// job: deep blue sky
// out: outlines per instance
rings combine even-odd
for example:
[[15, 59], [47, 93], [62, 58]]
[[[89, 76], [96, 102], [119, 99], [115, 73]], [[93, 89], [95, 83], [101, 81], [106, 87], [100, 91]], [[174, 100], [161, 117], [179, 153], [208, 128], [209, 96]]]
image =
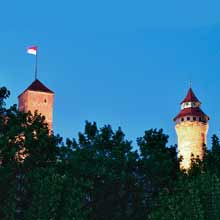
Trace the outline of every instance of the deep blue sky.
[[40, 80], [56, 93], [55, 99], [54, 126], [55, 131], [65, 137], [76, 137], [78, 132], [83, 130], [85, 120], [96, 121], [98, 125], [111, 124], [114, 129], [121, 125], [128, 138], [134, 141], [143, 134], [145, 129], [156, 128], [163, 128], [166, 133], [170, 135], [170, 144], [176, 143], [176, 136], [172, 119], [179, 111], [179, 103], [185, 96], [189, 85], [189, 81], [192, 80], [194, 91], [203, 104], [203, 109], [211, 118], [210, 122], [209, 137], [214, 133], [220, 134], [220, 24], [219, 1], [204, 1], [192, 0], [178, 1], [174, 0], [134, 1], [125, 0], [55, 1], [37, 0], [39, 1], [5, 1], [0, 4], [0, 60], [1, 86], [6, 86], [13, 92], [8, 104], [17, 103], [17, 97], [34, 79], [34, 57], [25, 53], [28, 45], [39, 45], [39, 70]]

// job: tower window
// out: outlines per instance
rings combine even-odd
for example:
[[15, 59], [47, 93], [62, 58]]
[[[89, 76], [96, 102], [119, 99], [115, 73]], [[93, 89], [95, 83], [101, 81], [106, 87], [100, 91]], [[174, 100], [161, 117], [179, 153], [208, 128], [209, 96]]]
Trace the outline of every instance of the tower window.
[[190, 120], [190, 117], [187, 117], [187, 120]]
[[44, 103], [47, 103], [47, 99], [44, 99]]
[[196, 121], [196, 117], [193, 117], [193, 120]]
[[202, 118], [200, 116], [199, 119], [200, 123], [202, 120]]
[[181, 121], [184, 121], [184, 118], [181, 118]]

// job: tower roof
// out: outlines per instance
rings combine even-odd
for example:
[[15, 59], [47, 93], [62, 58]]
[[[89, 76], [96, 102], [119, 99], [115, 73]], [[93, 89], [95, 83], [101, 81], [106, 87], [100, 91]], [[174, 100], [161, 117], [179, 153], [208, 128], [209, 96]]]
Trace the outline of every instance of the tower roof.
[[[181, 103], [181, 110], [178, 115], [174, 118], [174, 122], [175, 121], [180, 118], [187, 116], [196, 116], [204, 118], [207, 120], [209, 120], [209, 116], [208, 116], [202, 111], [200, 107], [201, 103], [196, 96], [193, 91], [191, 87], [190, 87], [185, 98], [184, 99]], [[192, 102], [191, 104], [187, 102]], [[195, 103], [197, 104], [192, 104]], [[183, 104], [184, 103], [186, 104]]]
[[193, 88], [189, 88], [189, 89], [186, 96], [182, 102], [181, 103], [181, 104], [185, 102], [200, 102], [194, 93], [192, 89]]
[[42, 92], [51, 93], [53, 94], [54, 92], [46, 87], [42, 82], [37, 79], [23, 92], [23, 93], [28, 90], [31, 91], [37, 91]]
[[174, 119], [174, 121], [179, 118], [186, 116], [193, 116], [204, 117], [208, 120], [209, 120], [209, 116], [208, 116], [198, 107], [194, 108], [188, 108], [182, 109], [179, 113]]

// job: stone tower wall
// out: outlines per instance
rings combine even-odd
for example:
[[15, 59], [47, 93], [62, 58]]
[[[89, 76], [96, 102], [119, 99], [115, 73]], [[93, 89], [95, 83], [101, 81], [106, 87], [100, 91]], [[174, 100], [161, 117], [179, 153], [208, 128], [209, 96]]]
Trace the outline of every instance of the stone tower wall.
[[180, 165], [181, 168], [186, 170], [190, 168], [191, 164], [191, 155], [193, 154], [196, 158], [198, 155], [200, 159], [203, 159], [204, 153], [204, 144], [207, 144], [207, 140], [208, 124], [203, 122], [195, 121], [186, 121], [176, 124], [175, 128], [177, 133], [178, 139], [178, 158], [183, 155], [183, 159]]
[[44, 116], [45, 116], [46, 121], [48, 124], [49, 129], [52, 130], [53, 128], [53, 108], [54, 98], [54, 94], [50, 93], [36, 91], [32, 91], [28, 90], [19, 96], [19, 102], [18, 107], [19, 105], [19, 111], [23, 111], [26, 112], [31, 111], [32, 113], [33, 114], [36, 110]]

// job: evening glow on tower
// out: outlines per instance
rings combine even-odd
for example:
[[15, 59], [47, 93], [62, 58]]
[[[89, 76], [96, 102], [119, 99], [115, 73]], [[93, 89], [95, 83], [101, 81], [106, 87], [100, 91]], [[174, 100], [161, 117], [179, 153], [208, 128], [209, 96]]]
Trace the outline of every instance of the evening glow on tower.
[[25, 90], [25, 91], [20, 94], [18, 98], [19, 100], [18, 106], [20, 111], [26, 112], [31, 111], [32, 114], [37, 110], [39, 114], [40, 112], [44, 117], [45, 115], [45, 119], [48, 124], [48, 126], [49, 130], [53, 130], [53, 112], [54, 96], [54, 92], [47, 88], [42, 82], [37, 79]]
[[192, 156], [195, 158], [203, 159], [204, 153], [204, 147], [207, 143], [208, 122], [209, 118], [201, 109], [201, 103], [196, 96], [191, 88], [190, 88], [185, 98], [181, 103], [181, 110], [178, 115], [174, 118], [175, 126], [176, 131], [178, 139], [178, 158], [182, 157], [182, 160], [179, 166], [183, 169], [189, 169], [191, 165], [191, 160]]

